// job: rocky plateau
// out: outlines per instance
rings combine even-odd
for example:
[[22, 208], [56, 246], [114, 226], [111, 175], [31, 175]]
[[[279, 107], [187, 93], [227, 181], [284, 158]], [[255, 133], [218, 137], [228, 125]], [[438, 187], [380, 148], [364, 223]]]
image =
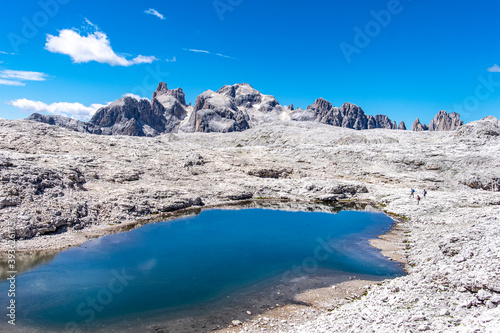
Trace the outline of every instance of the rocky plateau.
[[[321, 98], [305, 110], [280, 106], [272, 96], [262, 95], [247, 85], [225, 86], [216, 92], [208, 91], [199, 96], [193, 106], [186, 105], [182, 89], [170, 90], [160, 84], [151, 101], [126, 97], [98, 111], [89, 123], [52, 116], [33, 116], [28, 120], [0, 120], [0, 233], [3, 240], [0, 249], [5, 253], [7, 249], [8, 223], [15, 223], [18, 253], [59, 249], [80, 244], [96, 236], [115, 232], [124, 226], [161, 220], [167, 214], [187, 208], [220, 205], [246, 200], [276, 199], [301, 202], [334, 202], [354, 200], [368, 202], [370, 209], [384, 211], [395, 218], [402, 237], [393, 240], [405, 262], [408, 275], [370, 286], [341, 305], [324, 303], [293, 312], [285, 319], [254, 317], [237, 318], [229, 331], [310, 332], [498, 332], [500, 323], [500, 121], [492, 116], [463, 125], [456, 116], [440, 112], [426, 131], [407, 131], [384, 116], [366, 116], [358, 106], [347, 103], [337, 108]], [[420, 196], [425, 188], [429, 194], [418, 204], [408, 193], [414, 187]]]

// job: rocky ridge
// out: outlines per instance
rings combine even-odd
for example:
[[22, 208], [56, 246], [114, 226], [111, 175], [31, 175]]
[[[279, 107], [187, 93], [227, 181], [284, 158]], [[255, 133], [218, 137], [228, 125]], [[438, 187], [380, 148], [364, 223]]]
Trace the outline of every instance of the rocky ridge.
[[280, 105], [274, 96], [262, 94], [246, 83], [224, 86], [216, 92], [209, 90], [198, 96], [194, 106], [187, 106], [184, 93], [181, 88], [169, 90], [166, 83], [160, 82], [150, 101], [128, 95], [98, 110], [89, 122], [83, 122], [59, 116], [34, 114], [27, 119], [67, 128], [78, 132], [102, 135], [155, 136], [165, 133], [188, 132], [226, 132], [243, 131], [262, 124], [283, 121], [309, 121], [359, 130], [380, 128], [393, 129], [406, 129], [404, 122], [398, 124], [384, 115], [367, 116], [359, 106], [345, 102], [340, 108], [321, 98], [304, 110]]
[[456, 112], [448, 113], [445, 110], [439, 111], [431, 121], [428, 126], [426, 124], [422, 124], [418, 117], [414, 122], [412, 127], [412, 131], [453, 131], [457, 129], [464, 124], [460, 119], [460, 115]]

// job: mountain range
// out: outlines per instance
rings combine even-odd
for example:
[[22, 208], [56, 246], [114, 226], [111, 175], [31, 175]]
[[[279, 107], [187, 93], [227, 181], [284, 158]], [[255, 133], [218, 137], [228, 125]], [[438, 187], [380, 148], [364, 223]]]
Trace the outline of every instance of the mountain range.
[[[398, 130], [407, 130], [404, 122], [397, 123], [385, 115], [367, 115], [359, 106], [346, 102], [340, 107], [336, 107], [321, 97], [305, 109], [300, 108], [294, 109], [293, 105], [285, 106], [280, 105], [274, 96], [262, 94], [247, 83], [227, 85], [216, 91], [208, 90], [197, 97], [194, 105], [186, 105], [185, 94], [181, 88], [169, 90], [166, 83], [160, 82], [151, 99], [141, 98], [132, 95], [128, 95], [99, 109], [88, 122], [85, 122], [62, 116], [35, 113], [26, 119], [59, 126], [80, 132], [101, 135], [156, 136], [164, 133], [183, 132], [226, 132], [243, 131], [261, 124], [282, 121], [307, 121], [360, 130], [380, 128]], [[413, 131], [429, 130], [433, 131], [454, 130], [463, 124], [458, 114], [440, 111], [429, 125], [422, 124], [417, 117], [412, 127]]]

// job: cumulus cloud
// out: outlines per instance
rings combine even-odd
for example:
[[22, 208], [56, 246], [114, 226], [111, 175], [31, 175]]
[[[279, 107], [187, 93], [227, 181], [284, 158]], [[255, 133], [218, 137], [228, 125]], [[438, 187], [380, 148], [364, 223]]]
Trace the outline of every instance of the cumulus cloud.
[[176, 57], [175, 56], [170, 59], [166, 59], [166, 62], [176, 62]]
[[496, 64], [495, 65], [489, 68], [488, 67], [488, 72], [500, 72], [500, 66]]
[[22, 81], [45, 81], [48, 76], [47, 74], [40, 72], [29, 71], [7, 70], [2, 70], [0, 73], [0, 85], [19, 86], [25, 86], [25, 83]]
[[211, 52], [206, 50], [194, 49], [188, 49], [184, 48], [183, 50], [191, 52], [200, 53], [208, 54], [211, 55], [215, 55], [220, 57], [236, 60], [238, 59], [227, 55], [226, 55], [218, 53]]
[[58, 103], [47, 104], [43, 102], [30, 100], [24, 98], [22, 99], [18, 99], [7, 102], [9, 104], [21, 110], [31, 112], [43, 112], [55, 115], [64, 116], [86, 121], [90, 119], [97, 110], [106, 105], [98, 104], [93, 104], [88, 107], [80, 103], [56, 102]]
[[165, 19], [164, 15], [163, 15], [156, 10], [152, 8], [149, 9], [144, 12], [147, 14], [153, 15], [161, 19], [161, 20], [165, 20]]
[[74, 63], [85, 63], [93, 61], [108, 64], [112, 66], [124, 66], [126, 67], [138, 64], [147, 63], [151, 63], [157, 59], [153, 56], [146, 56], [140, 55], [132, 59], [128, 59], [115, 53], [106, 34], [98, 30], [96, 26], [86, 19], [87, 24], [96, 29], [94, 32], [89, 32], [86, 36], [82, 36], [76, 29], [64, 29], [60, 31], [58, 36], [47, 34], [45, 49], [53, 53], [58, 53], [68, 55], [71, 57]]

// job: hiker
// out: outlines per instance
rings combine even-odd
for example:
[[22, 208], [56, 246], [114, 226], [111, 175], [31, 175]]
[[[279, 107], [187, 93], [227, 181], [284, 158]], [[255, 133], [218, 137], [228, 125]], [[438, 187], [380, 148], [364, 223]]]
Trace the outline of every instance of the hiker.
[[427, 192], [424, 188], [423, 192], [423, 196], [425, 199]]
[[420, 200], [420, 196], [417, 195], [417, 205], [419, 205]]
[[414, 195], [415, 191], [412, 187], [411, 191], [410, 198], [414, 198]]

